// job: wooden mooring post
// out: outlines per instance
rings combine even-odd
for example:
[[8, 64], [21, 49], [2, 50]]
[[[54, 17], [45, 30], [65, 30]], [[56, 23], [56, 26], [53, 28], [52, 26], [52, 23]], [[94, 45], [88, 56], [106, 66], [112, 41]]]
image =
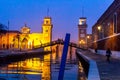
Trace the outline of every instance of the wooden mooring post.
[[63, 51], [62, 56], [60, 67], [58, 78], [58, 80], [63, 80], [64, 76], [64, 73], [66, 61], [68, 49], [69, 44], [70, 40], [70, 35], [71, 34], [67, 33], [65, 39]]

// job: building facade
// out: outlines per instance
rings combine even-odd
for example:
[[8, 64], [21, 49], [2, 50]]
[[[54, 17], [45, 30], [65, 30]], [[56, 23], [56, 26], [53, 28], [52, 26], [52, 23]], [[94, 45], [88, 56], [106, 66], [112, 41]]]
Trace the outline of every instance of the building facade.
[[[42, 32], [40, 33], [30, 33], [30, 28], [26, 26], [26, 25], [22, 27], [20, 31], [16, 31], [10, 30], [5, 33], [4, 33], [1, 35], [0, 36], [1, 37], [0, 40], [1, 41], [0, 45], [0, 49], [24, 49], [22, 50], [26, 49], [24, 50], [29, 49], [31, 49], [35, 47], [39, 46], [46, 43], [50, 43], [52, 40], [52, 27], [53, 27], [51, 18], [49, 17], [45, 17], [42, 25]], [[46, 47], [48, 48], [45, 48], [45, 50], [50, 50], [50, 47]]]
[[108, 48], [110, 48], [113, 52], [115, 54], [113, 54], [115, 57], [119, 55], [120, 57], [119, 53], [120, 49], [119, 44], [120, 46], [120, 16], [119, 18], [120, 14], [120, 0], [114, 0], [114, 1], [104, 13], [98, 20], [94, 26], [92, 28], [92, 38], [93, 40], [91, 48], [94, 49], [96, 48], [102, 51], [104, 51]]
[[87, 48], [90, 48], [92, 44], [91, 45], [92, 39], [92, 34], [87, 34]]

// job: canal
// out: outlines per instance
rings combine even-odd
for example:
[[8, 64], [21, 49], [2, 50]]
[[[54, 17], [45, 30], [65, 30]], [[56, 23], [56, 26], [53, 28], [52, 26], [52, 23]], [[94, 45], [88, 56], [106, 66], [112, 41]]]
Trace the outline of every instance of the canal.
[[[62, 52], [62, 48], [59, 48], [59, 51], [55, 50], [53, 50], [53, 52], [48, 54], [35, 56], [30, 58], [24, 59], [14, 62], [10, 62], [8, 63], [9, 62], [0, 65], [0, 80], [57, 80], [58, 78], [59, 71], [60, 67], [59, 68], [61, 59]], [[84, 72], [81, 64], [77, 58], [75, 53], [75, 49], [72, 49], [72, 52], [69, 51], [67, 57], [66, 68], [65, 66], [64, 80], [86, 80]]]

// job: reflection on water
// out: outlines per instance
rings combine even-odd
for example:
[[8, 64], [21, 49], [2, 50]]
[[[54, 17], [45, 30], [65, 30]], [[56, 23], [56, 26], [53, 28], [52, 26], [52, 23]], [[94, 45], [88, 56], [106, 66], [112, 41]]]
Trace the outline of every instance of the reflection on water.
[[50, 54], [46, 55], [45, 55], [41, 57], [41, 56], [34, 58], [24, 60], [26, 61], [21, 61], [13, 63], [10, 64], [4, 67], [0, 67], [0, 73], [1, 73], [0, 77], [8, 80], [50, 80], [50, 71], [51, 73], [50, 68]]
[[86, 80], [85, 74], [82, 66], [79, 60], [78, 67], [78, 79], [81, 80]]
[[[45, 55], [38, 56], [33, 58], [27, 59], [23, 61], [14, 62], [5, 66], [5, 65], [0, 67], [0, 80], [56, 80], [58, 79], [58, 75], [60, 67], [59, 67], [60, 65], [62, 50], [59, 46], [59, 52], [55, 51], [49, 54]], [[73, 49], [72, 53], [68, 52], [67, 60], [65, 70], [64, 76], [64, 80], [86, 80], [85, 78], [83, 69], [81, 64], [77, 59], [74, 51], [76, 50]]]
[[[75, 51], [75, 47], [74, 49], [73, 47], [71, 51], [70, 48], [71, 50], [70, 46], [69, 49], [67, 56], [67, 62], [66, 63], [64, 76], [64, 80], [88, 80], [86, 78], [81, 64], [76, 57]], [[58, 80], [58, 76], [60, 67], [59, 68], [62, 54], [63, 49], [62, 51], [63, 47], [63, 46], [60, 45], [55, 47], [58, 48], [56, 50], [53, 54], [52, 52], [52, 60], [51, 67], [52, 73], [51, 74], [52, 80]]]

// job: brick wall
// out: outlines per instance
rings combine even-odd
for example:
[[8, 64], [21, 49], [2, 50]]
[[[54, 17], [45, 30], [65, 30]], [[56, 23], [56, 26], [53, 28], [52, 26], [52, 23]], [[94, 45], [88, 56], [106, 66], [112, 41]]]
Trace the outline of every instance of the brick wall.
[[92, 44], [91, 48], [95, 49], [96, 48], [100, 49], [101, 50], [107, 50], [105, 49], [109, 48], [113, 51], [120, 51], [120, 35], [116, 35], [118, 36], [115, 36], [101, 40], [93, 43]]
[[[91, 48], [95, 49], [96, 48], [100, 49], [101, 50], [107, 50], [105, 49], [109, 48], [113, 51], [120, 51], [120, 16], [119, 18], [120, 14], [120, 0], [115, 0], [105, 12], [99, 19], [92, 28], [92, 34], [94, 43], [93, 41]], [[114, 32], [114, 14], [117, 14], [117, 33]], [[102, 30], [101, 29], [102, 37], [101, 36], [100, 34], [99, 36], [99, 32], [97, 28], [99, 26], [101, 26]]]

